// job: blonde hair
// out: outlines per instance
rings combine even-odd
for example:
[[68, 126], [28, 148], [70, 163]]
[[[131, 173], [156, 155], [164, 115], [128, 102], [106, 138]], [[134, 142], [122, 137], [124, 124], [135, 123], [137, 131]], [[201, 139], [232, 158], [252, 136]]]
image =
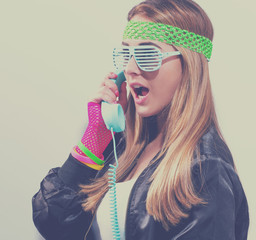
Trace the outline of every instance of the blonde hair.
[[[206, 202], [198, 196], [194, 189], [191, 177], [191, 166], [194, 153], [197, 153], [197, 157], [200, 157], [197, 149], [199, 140], [212, 123], [215, 126], [220, 136], [221, 136], [216, 117], [209, 76], [208, 63], [204, 55], [197, 53], [181, 47], [176, 47], [182, 54], [182, 65], [183, 75], [181, 83], [176, 90], [171, 102], [163, 111], [166, 117], [164, 128], [163, 144], [159, 154], [155, 161], [162, 157], [160, 163], [151, 177], [151, 184], [147, 195], [146, 206], [148, 213], [154, 217], [157, 221], [161, 221], [165, 229], [169, 228], [171, 224], [175, 225], [179, 223], [182, 218], [189, 217], [185, 210], [189, 210], [193, 205], [202, 204], [206, 204]], [[148, 0], [137, 5], [128, 13], [128, 20], [137, 15], [145, 16], [153, 21], [171, 25], [202, 35], [212, 40], [213, 38], [213, 27], [206, 13], [194, 2], [190, 0], [174, 0], [150, 1]], [[140, 117], [136, 112], [133, 97], [129, 94], [128, 101], [128, 106], [126, 114], [126, 128], [124, 134], [126, 142], [125, 150], [119, 158], [119, 167], [117, 171], [117, 182], [124, 181], [131, 172], [139, 153], [148, 142], [149, 138], [148, 119]], [[83, 186], [81, 192], [88, 196], [83, 205], [84, 211], [95, 211], [102, 198], [108, 189], [107, 178], [107, 173], [102, 177], [97, 179], [90, 185]]]

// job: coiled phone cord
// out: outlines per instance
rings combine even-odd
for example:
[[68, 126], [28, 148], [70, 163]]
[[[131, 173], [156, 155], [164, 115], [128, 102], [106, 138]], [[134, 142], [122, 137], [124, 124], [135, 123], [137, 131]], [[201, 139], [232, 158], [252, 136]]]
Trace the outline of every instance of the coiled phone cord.
[[109, 175], [108, 179], [110, 180], [108, 182], [109, 186], [110, 206], [110, 219], [112, 228], [113, 238], [115, 240], [120, 240], [120, 233], [118, 220], [117, 211], [116, 189], [116, 170], [118, 166], [118, 163], [116, 149], [115, 137], [114, 136], [113, 129], [111, 126], [111, 132], [113, 140], [113, 144], [115, 160], [115, 165], [109, 164], [108, 175]]

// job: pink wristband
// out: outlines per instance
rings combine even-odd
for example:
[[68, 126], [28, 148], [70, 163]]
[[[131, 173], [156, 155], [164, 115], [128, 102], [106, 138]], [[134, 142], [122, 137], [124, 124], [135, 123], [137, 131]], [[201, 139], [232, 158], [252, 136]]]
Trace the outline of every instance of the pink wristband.
[[88, 157], [84, 156], [83, 156], [76, 152], [75, 150], [77, 146], [75, 146], [71, 152], [71, 155], [75, 158], [81, 162], [90, 164], [94, 164], [98, 165], [93, 161]]

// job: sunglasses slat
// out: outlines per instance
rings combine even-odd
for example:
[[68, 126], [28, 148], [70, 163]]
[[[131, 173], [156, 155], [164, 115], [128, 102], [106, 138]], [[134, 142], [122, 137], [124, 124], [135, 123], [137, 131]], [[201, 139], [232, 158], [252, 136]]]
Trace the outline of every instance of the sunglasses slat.
[[181, 53], [177, 51], [176, 52], [162, 53], [157, 47], [153, 46], [146, 46], [142, 45], [144, 46], [131, 46], [115, 48], [113, 51], [113, 60], [115, 67], [119, 69], [122, 68], [122, 69], [126, 68], [127, 64], [128, 64], [132, 56], [134, 56], [136, 62], [140, 69], [144, 71], [154, 71], [160, 68], [160, 67], [162, 63], [162, 59], [167, 57], [169, 56], [178, 55]]

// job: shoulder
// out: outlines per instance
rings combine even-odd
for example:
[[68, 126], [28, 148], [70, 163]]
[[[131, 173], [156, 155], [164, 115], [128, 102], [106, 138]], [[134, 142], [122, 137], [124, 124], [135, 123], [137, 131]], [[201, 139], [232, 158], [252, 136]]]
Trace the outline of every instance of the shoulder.
[[199, 141], [198, 144], [198, 148], [200, 152], [200, 155], [203, 156], [203, 159], [215, 158], [216, 159], [221, 159], [228, 164], [229, 164], [234, 167], [234, 163], [231, 152], [230, 151], [227, 145], [218, 133], [214, 125], [211, 125], [203, 135]]
[[200, 173], [203, 177], [205, 176], [208, 180], [212, 174], [218, 178], [218, 174], [231, 176], [232, 175], [237, 175], [232, 155], [228, 147], [224, 141], [219, 135], [215, 127], [211, 125], [206, 132], [202, 136], [198, 143], [198, 148], [200, 154], [198, 158], [195, 153], [192, 163], [192, 171], [195, 176]]
[[191, 168], [191, 176], [195, 192], [204, 202], [201, 204], [194, 205], [189, 211], [189, 217], [183, 220], [179, 226], [181, 226], [179, 234], [180, 235], [185, 237], [181, 239], [208, 239], [210, 235], [214, 239], [222, 240], [231, 239], [246, 239], [249, 223], [249, 213], [247, 200], [241, 183], [238, 175], [235, 169], [232, 156], [226, 144], [219, 136], [215, 128], [211, 126], [206, 133], [202, 137], [199, 142], [198, 147], [200, 151], [200, 157], [198, 158], [194, 157]]
[[208, 130], [202, 137], [199, 143], [200, 155], [200, 159], [194, 158], [192, 164], [192, 177], [195, 189], [199, 194], [207, 200], [217, 198], [223, 198], [223, 200], [230, 201], [237, 207], [246, 199], [242, 184], [239, 177], [235, 167], [231, 152], [226, 144], [220, 137], [217, 132], [215, 128], [211, 126]]

